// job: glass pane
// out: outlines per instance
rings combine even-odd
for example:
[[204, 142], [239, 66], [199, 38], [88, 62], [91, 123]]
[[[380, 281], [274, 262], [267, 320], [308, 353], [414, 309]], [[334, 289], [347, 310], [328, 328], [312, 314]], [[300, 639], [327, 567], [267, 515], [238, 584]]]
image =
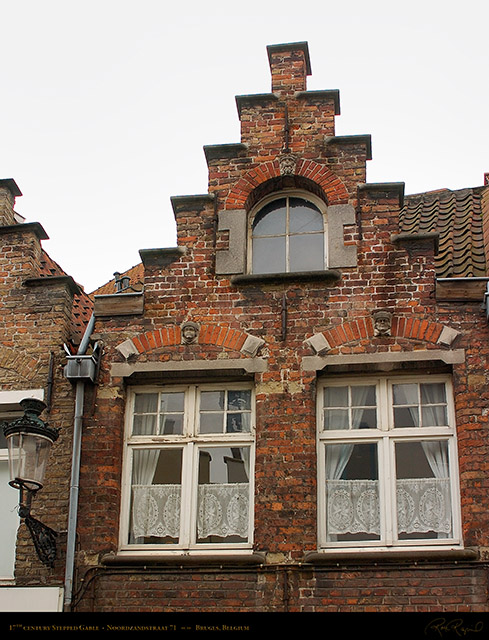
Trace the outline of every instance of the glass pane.
[[274, 238], [254, 238], [252, 253], [253, 254], [252, 267], [253, 273], [282, 273], [286, 271], [286, 241], [285, 236]]
[[290, 198], [289, 201], [290, 214], [289, 228], [291, 233], [301, 233], [319, 231], [323, 232], [324, 228], [323, 217], [319, 209], [311, 203], [299, 198]]
[[156, 435], [156, 415], [135, 415], [133, 422], [133, 435]]
[[129, 544], [174, 544], [178, 542], [180, 533], [180, 513], [182, 454], [182, 449], [136, 449], [133, 455], [132, 488], [131, 515], [129, 538]]
[[448, 441], [429, 441], [395, 443], [395, 453], [397, 484], [396, 488], [397, 502], [397, 525], [399, 540], [418, 539], [438, 539], [452, 536], [452, 518], [451, 495], [449, 475]]
[[200, 398], [200, 405], [201, 411], [220, 411], [224, 410], [225, 404], [225, 392], [222, 390], [215, 391], [202, 391]]
[[249, 526], [249, 467], [250, 449], [246, 447], [229, 448], [225, 447], [200, 448], [199, 455], [199, 478], [198, 493], [197, 542], [246, 542], [248, 538]]
[[329, 541], [364, 541], [380, 539], [380, 514], [377, 451], [376, 443], [346, 444], [327, 445], [326, 450], [326, 476], [327, 532]]
[[160, 434], [169, 435], [179, 435], [183, 434], [183, 414], [164, 414], [160, 416]]
[[219, 412], [212, 413], [201, 413], [200, 418], [199, 433], [223, 433], [224, 416], [224, 412]]
[[419, 427], [419, 416], [418, 407], [408, 407], [404, 408], [394, 408], [394, 426], [404, 428], [415, 427]]
[[160, 397], [160, 412], [183, 412], [184, 408], [184, 392], [170, 392], [168, 393], [162, 393]]
[[233, 413], [227, 415], [226, 428], [226, 433], [249, 432], [250, 430], [250, 413], [239, 413], [235, 414]]
[[274, 235], [286, 234], [286, 203], [285, 199], [278, 199], [263, 207], [254, 219], [253, 228], [253, 236]]
[[328, 430], [341, 429], [349, 429], [349, 413], [347, 409], [327, 409], [324, 413], [324, 429]]
[[393, 389], [394, 405], [416, 405], [419, 403], [418, 390], [418, 384], [393, 384]]
[[352, 386], [351, 389], [352, 406], [376, 406], [376, 388], [373, 384], [368, 386]]
[[157, 392], [152, 394], [136, 394], [135, 398], [134, 413], [156, 413], [158, 405], [158, 396]]
[[446, 393], [445, 384], [441, 383], [432, 383], [428, 384], [420, 384], [421, 392], [421, 404], [441, 404], [446, 403]]
[[325, 268], [324, 253], [324, 233], [319, 234], [293, 235], [289, 237], [289, 263], [291, 272], [317, 270], [322, 270]]
[[352, 429], [377, 428], [377, 418], [376, 409], [352, 409]]
[[230, 390], [228, 393], [228, 409], [235, 410], [251, 410], [251, 390]]
[[348, 387], [328, 387], [324, 389], [324, 407], [348, 407]]
[[422, 407], [421, 411], [422, 413], [422, 424], [424, 427], [433, 426], [447, 426], [448, 422], [447, 411], [445, 406], [431, 406], [429, 407]]

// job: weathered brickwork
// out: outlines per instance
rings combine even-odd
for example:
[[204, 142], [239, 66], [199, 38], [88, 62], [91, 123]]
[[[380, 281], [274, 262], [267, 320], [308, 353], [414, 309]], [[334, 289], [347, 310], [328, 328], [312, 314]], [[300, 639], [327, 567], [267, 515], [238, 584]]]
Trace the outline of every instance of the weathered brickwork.
[[[237, 97], [241, 142], [204, 148], [209, 170], [208, 194], [172, 198], [177, 227], [177, 249], [141, 250], [144, 291], [94, 296], [95, 326], [91, 339], [104, 345], [97, 385], [86, 386], [78, 518], [75, 592], [71, 606], [74, 611], [270, 612], [383, 611], [488, 611], [489, 516], [487, 507], [489, 435], [489, 330], [482, 299], [443, 299], [438, 288], [436, 266], [438, 243], [434, 233], [401, 233], [399, 222], [404, 197], [403, 184], [368, 184], [365, 164], [370, 158], [369, 136], [336, 137], [334, 125], [340, 102], [336, 91], [307, 91], [306, 77], [311, 72], [306, 44], [269, 47], [272, 93]], [[459, 468], [463, 554], [443, 553], [383, 555], [360, 553], [334, 557], [318, 551], [318, 479], [317, 392], [320, 381], [340, 375], [393, 373], [450, 374], [453, 381]], [[125, 455], [124, 427], [129, 387], [140, 384], [215, 382], [226, 380], [253, 381], [256, 397], [253, 552], [258, 559], [188, 554], [119, 554]], [[338, 264], [316, 273], [257, 275], [247, 269], [249, 214], [264, 197], [286, 190], [301, 190], [317, 197], [339, 217], [329, 221], [331, 238], [339, 231]], [[57, 416], [69, 423], [69, 388], [60, 385]], [[374, 319], [378, 310], [391, 315], [388, 333], [377, 332]], [[187, 342], [181, 330], [186, 322], [196, 323], [199, 335]], [[34, 348], [22, 355], [36, 362], [40, 355]], [[5, 346], [11, 349], [18, 338], [11, 334]], [[65, 509], [64, 495], [52, 511]], [[219, 256], [225, 256], [225, 269], [219, 270]]]
[[[63, 436], [55, 443], [46, 476], [46, 484], [41, 499], [33, 499], [33, 515], [58, 532], [66, 531], [67, 524], [68, 486], [71, 464], [71, 436], [74, 404], [72, 386], [63, 376], [65, 357], [64, 345], [78, 340], [79, 325], [73, 311], [74, 299], [84, 297], [83, 291], [43, 252], [41, 242], [48, 236], [38, 223], [23, 223], [18, 220], [14, 210], [15, 198], [21, 194], [13, 180], [2, 180], [0, 184], [0, 194], [3, 207], [3, 224], [0, 228], [0, 390], [3, 398], [10, 392], [38, 390], [47, 406], [42, 418], [61, 429]], [[63, 584], [63, 558], [62, 533], [60, 537], [60, 553], [53, 572], [41, 565], [34, 551], [33, 544], [24, 524], [20, 524], [16, 565], [17, 584]]]

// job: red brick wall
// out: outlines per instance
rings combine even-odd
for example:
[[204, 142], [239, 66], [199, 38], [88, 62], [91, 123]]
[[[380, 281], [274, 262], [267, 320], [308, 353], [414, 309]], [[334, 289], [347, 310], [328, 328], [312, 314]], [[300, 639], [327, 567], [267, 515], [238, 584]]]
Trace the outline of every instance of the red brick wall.
[[[389, 185], [359, 189], [365, 181], [365, 146], [328, 144], [324, 137], [334, 135], [334, 101], [328, 96], [308, 100], [287, 91], [298, 88], [295, 74], [280, 99], [243, 100], [241, 105], [242, 141], [248, 145], [234, 153], [209, 156], [209, 191], [216, 200], [205, 197], [174, 203], [179, 245], [188, 251], [166, 268], [148, 264], [145, 270], [145, 315], [97, 319], [94, 337], [105, 342], [101, 374], [85, 420], [80, 501], [78, 579], [77, 610], [120, 611], [392, 611], [487, 610], [488, 491], [488, 326], [480, 304], [439, 302], [436, 298], [433, 242], [403, 244], [392, 237], [398, 233], [399, 194]], [[443, 562], [375, 564], [367, 563], [322, 567], [303, 566], [304, 552], [317, 550], [316, 433], [316, 373], [302, 369], [302, 358], [313, 353], [304, 340], [322, 332], [331, 344], [330, 354], [375, 354], [450, 349], [436, 342], [444, 325], [461, 333], [455, 346], [466, 350], [466, 362], [453, 365], [458, 435], [464, 544], [480, 549], [479, 564]], [[265, 340], [259, 355], [267, 360], [268, 370], [256, 375], [255, 551], [267, 554], [264, 567], [189, 567], [99, 566], [106, 553], [117, 553], [125, 396], [125, 380], [111, 376], [111, 366], [124, 361], [116, 347], [131, 337], [138, 351], [130, 362], [195, 361], [247, 357], [238, 350], [244, 332]], [[329, 204], [350, 203], [356, 207], [358, 225], [346, 230], [345, 239], [358, 246], [358, 266], [343, 269], [340, 282], [296, 281], [274, 285], [257, 282], [236, 286], [229, 278], [215, 277], [215, 247], [226, 248], [226, 234], [216, 234], [218, 210], [248, 207], [272, 187], [290, 186], [309, 187], [313, 179]], [[277, 156], [284, 150], [284, 97], [287, 93], [290, 124], [289, 149], [300, 156], [294, 176], [281, 176]], [[372, 312], [383, 308], [393, 313], [393, 331], [390, 337], [374, 337], [371, 324]], [[204, 327], [197, 344], [181, 345], [178, 336], [180, 325], [189, 318]], [[281, 335], [284, 295], [287, 313], [286, 336]], [[212, 326], [219, 337], [210, 338]], [[305, 67], [299, 55], [298, 69]]]

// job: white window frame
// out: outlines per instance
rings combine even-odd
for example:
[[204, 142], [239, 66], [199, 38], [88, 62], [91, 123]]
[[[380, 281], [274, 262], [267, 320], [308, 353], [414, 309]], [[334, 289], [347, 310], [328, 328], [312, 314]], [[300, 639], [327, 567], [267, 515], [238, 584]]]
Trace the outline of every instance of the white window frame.
[[[451, 377], [447, 375], [393, 375], [389, 376], [371, 376], [339, 377], [332, 380], [324, 379], [318, 385], [317, 401], [318, 493], [318, 548], [329, 553], [381, 551], [389, 552], [413, 550], [462, 549], [459, 475], [454, 404]], [[397, 540], [395, 504], [396, 487], [395, 476], [395, 442], [418, 442], [424, 440], [447, 441], [448, 447], [453, 536], [449, 538]], [[326, 470], [326, 444], [349, 444], [368, 443], [377, 443], [381, 535], [379, 540], [353, 541], [327, 541]], [[436, 427], [394, 428], [392, 386], [398, 383], [444, 383], [446, 387], [448, 426]], [[377, 385], [377, 418], [378, 428], [324, 430], [323, 392], [326, 387]]]
[[[194, 554], [217, 554], [221, 555], [251, 552], [253, 544], [255, 439], [255, 390], [251, 383], [233, 383], [159, 385], [130, 387], [128, 391], [125, 425], [125, 446], [123, 467], [121, 521], [119, 550], [121, 554], [167, 555]], [[196, 542], [198, 470], [199, 458], [198, 453], [200, 448], [225, 447], [249, 447], [249, 485], [248, 538], [246, 542]], [[132, 482], [132, 452], [137, 449], [147, 449], [148, 447], [157, 449], [170, 448], [182, 449], [181, 508], [180, 536], [178, 543], [158, 544], [132, 544], [128, 542], [130, 525]], [[215, 390], [250, 390], [251, 397], [250, 432], [198, 434], [199, 405], [198, 401], [200, 392]], [[185, 391], [185, 406], [183, 435], [166, 435], [148, 436], [132, 435], [132, 427], [135, 396], [141, 393], [161, 393]]]
[[[282, 191], [276, 192], [266, 197], [253, 207], [248, 218], [248, 230], [247, 269], [250, 274], [255, 273], [259, 276], [263, 272], [253, 272], [253, 228], [255, 219], [264, 207], [274, 201], [283, 199], [294, 198], [299, 198], [309, 202], [313, 205], [317, 207], [322, 215], [323, 223], [323, 269], [327, 269], [328, 263], [328, 240], [327, 207], [325, 202], [313, 194], [306, 191], [286, 189]], [[286, 239], [286, 269], [283, 273], [296, 273], [290, 267], [290, 260], [289, 244], [290, 236], [300, 235], [301, 234], [290, 233], [287, 227], [286, 234], [270, 235], [269, 237], [278, 237], [284, 235]], [[310, 234], [319, 234], [317, 231]], [[262, 274], [266, 275], [267, 271]]]

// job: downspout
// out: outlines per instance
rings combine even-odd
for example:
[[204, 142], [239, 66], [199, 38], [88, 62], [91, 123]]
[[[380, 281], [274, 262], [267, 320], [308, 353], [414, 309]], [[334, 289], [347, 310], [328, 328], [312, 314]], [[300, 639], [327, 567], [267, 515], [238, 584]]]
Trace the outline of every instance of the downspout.
[[[77, 380], [76, 387], [73, 438], [72, 467], [71, 473], [67, 541], [64, 592], [64, 610], [69, 612], [72, 600], [76, 537], [78, 508], [79, 483], [81, 452], [82, 426], [84, 403], [85, 382], [82, 380]], [[95, 321], [95, 317], [92, 313], [76, 355], [84, 355], [89, 345], [90, 337], [94, 327]]]

